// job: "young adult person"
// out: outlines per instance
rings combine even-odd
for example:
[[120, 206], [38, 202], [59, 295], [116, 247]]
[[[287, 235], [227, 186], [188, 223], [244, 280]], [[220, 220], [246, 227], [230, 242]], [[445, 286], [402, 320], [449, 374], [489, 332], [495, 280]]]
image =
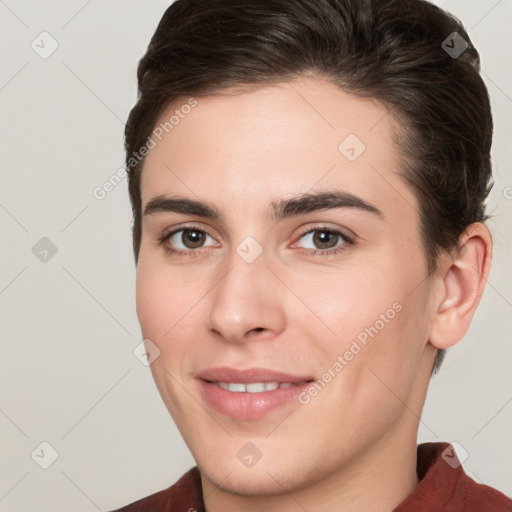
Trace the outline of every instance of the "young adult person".
[[487, 90], [479, 74], [479, 56], [460, 22], [430, 3], [419, 0], [178, 0], [167, 9], [138, 68], [139, 96], [125, 127], [130, 196], [134, 213], [133, 242], [137, 271], [137, 311], [155, 384], [198, 465], [168, 488], [124, 507], [121, 511], [351, 511], [394, 512], [512, 510], [512, 501], [496, 489], [474, 482], [464, 471], [451, 444], [441, 442], [417, 444], [418, 427], [430, 377], [440, 366], [446, 350], [461, 340], [467, 332], [489, 276], [492, 245], [484, 203], [491, 188], [492, 120]]

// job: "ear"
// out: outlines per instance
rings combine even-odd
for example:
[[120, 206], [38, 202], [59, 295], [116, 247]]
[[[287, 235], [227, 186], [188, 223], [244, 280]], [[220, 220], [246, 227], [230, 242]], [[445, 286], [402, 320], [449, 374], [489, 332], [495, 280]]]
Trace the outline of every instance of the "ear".
[[468, 227], [459, 240], [461, 249], [453, 255], [446, 255], [447, 261], [443, 266], [444, 270], [439, 277], [439, 293], [436, 298], [436, 304], [437, 312], [434, 317], [430, 333], [429, 342], [438, 349], [445, 349], [452, 346], [462, 339], [467, 332], [484, 290], [489, 274], [492, 255], [492, 237], [487, 227], [482, 223], [474, 223]]

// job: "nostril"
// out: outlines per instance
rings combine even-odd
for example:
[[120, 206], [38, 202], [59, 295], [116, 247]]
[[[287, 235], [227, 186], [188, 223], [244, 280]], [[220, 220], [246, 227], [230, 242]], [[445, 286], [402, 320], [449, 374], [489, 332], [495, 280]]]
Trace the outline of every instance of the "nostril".
[[248, 337], [256, 333], [257, 332], [263, 331], [266, 329], [262, 327], [257, 327], [259, 328], [254, 328], [250, 330], [246, 333], [247, 338]]

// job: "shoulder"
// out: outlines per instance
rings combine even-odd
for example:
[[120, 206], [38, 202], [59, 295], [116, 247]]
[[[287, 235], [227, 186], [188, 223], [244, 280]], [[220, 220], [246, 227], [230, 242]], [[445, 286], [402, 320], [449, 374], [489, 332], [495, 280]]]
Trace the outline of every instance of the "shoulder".
[[419, 483], [409, 496], [396, 507], [393, 512], [429, 512], [433, 511], [468, 512], [512, 512], [512, 502], [509, 498], [499, 491], [486, 485], [478, 483], [466, 474], [456, 452], [454, 445], [444, 442], [431, 442], [418, 445], [417, 450], [417, 472]]
[[486, 485], [478, 483], [467, 475], [460, 482], [464, 487], [463, 495], [464, 497], [464, 509], [473, 510], [484, 510], [487, 512], [512, 512], [512, 500], [504, 494], [496, 489]]
[[202, 493], [200, 475], [197, 466], [194, 466], [175, 483], [169, 487], [110, 512], [172, 512], [176, 511], [185, 512], [201, 512], [204, 510], [202, 498]]
[[[465, 472], [453, 445], [443, 442], [438, 443], [424, 443], [418, 446], [418, 475], [421, 479], [416, 489], [403, 504], [409, 506], [414, 505], [419, 512], [423, 504], [436, 505], [441, 510], [472, 512], [512, 512], [512, 500], [504, 494], [496, 489], [484, 484], [478, 483]], [[413, 508], [399, 508], [395, 511], [404, 512]]]

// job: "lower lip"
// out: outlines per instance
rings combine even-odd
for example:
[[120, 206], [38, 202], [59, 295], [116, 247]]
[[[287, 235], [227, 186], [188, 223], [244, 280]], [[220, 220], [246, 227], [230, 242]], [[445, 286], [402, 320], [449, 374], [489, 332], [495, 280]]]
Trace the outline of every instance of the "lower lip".
[[286, 388], [278, 388], [274, 390], [256, 393], [242, 392], [231, 392], [222, 388], [217, 385], [207, 381], [199, 380], [202, 393], [207, 402], [215, 408], [219, 413], [238, 419], [257, 419], [274, 410], [296, 399], [298, 394], [306, 389], [311, 383], [305, 382], [305, 383]]

